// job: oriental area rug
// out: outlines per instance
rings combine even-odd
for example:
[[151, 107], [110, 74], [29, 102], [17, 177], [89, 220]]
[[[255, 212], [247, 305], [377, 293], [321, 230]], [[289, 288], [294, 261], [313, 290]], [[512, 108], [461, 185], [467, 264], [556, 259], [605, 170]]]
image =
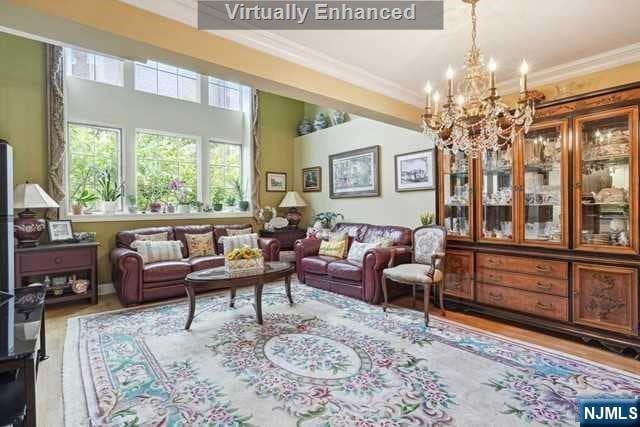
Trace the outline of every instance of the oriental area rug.
[[629, 397], [640, 395], [640, 378], [580, 359], [474, 329], [433, 316], [429, 328], [424, 326], [422, 312], [396, 308], [384, 315], [382, 308], [293, 282], [294, 306], [288, 305], [281, 282], [266, 287], [263, 303], [264, 326], [256, 324], [250, 288], [230, 309], [226, 294], [214, 294], [198, 298], [197, 315], [189, 331], [183, 330], [187, 314], [186, 303], [178, 302], [70, 319], [65, 346], [63, 387], [66, 426], [434, 426], [457, 426], [576, 425], [576, 396]]

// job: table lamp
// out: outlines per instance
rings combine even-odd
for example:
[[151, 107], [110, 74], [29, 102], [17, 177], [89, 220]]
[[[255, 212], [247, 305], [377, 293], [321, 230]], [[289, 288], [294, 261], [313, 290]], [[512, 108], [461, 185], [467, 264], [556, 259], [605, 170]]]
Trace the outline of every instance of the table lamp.
[[302, 219], [302, 215], [297, 208], [302, 207], [306, 207], [307, 205], [303, 198], [295, 191], [291, 191], [286, 193], [286, 194], [279, 206], [285, 208], [290, 208], [285, 217], [288, 220], [290, 228], [296, 228]]
[[20, 246], [37, 246], [40, 236], [46, 227], [45, 220], [36, 217], [36, 213], [30, 209], [45, 208], [59, 208], [59, 204], [52, 199], [38, 184], [26, 182], [26, 183], [17, 185], [14, 190], [14, 209], [24, 209], [14, 221], [14, 234]]

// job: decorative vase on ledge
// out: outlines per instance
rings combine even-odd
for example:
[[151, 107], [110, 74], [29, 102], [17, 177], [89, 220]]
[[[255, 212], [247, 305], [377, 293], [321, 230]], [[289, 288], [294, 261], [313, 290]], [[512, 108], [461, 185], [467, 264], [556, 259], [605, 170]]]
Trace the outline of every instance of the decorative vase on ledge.
[[158, 202], [151, 202], [149, 205], [149, 210], [153, 213], [157, 213], [161, 212], [162, 206], [162, 204]]
[[103, 207], [102, 209], [105, 214], [111, 214], [115, 213], [118, 209], [118, 202], [117, 200], [115, 201], [103, 201]]
[[187, 214], [191, 212], [191, 206], [188, 204], [179, 204], [177, 207], [177, 212], [181, 214]]

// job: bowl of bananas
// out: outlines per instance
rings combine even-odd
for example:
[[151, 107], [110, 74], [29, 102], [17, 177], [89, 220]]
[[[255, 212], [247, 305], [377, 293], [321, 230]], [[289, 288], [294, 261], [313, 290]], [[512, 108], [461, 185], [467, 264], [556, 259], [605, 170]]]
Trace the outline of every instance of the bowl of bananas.
[[259, 274], [264, 271], [264, 258], [260, 249], [256, 248], [252, 248], [248, 246], [244, 246], [230, 251], [225, 256], [225, 269], [228, 274], [234, 277], [249, 275]]

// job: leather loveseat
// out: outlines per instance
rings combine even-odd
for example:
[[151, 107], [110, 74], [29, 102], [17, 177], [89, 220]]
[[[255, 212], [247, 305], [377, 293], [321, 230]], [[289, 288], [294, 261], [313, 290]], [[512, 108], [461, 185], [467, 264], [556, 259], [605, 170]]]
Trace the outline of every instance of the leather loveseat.
[[[339, 223], [331, 231], [336, 232], [346, 232], [349, 237], [349, 245], [352, 241], [367, 242], [373, 242], [381, 238], [390, 239], [393, 243], [392, 247], [371, 249], [365, 253], [362, 264], [350, 262], [344, 259], [318, 255], [321, 241], [313, 238], [298, 240], [295, 245], [296, 265], [298, 279], [305, 284], [353, 297], [375, 304], [379, 303], [382, 299], [382, 272], [388, 265], [392, 251], [396, 251], [395, 264], [411, 263], [411, 243], [412, 229], [398, 226], [383, 226], [354, 223]], [[391, 297], [406, 292], [405, 287], [395, 286], [389, 288]]]
[[[221, 236], [227, 236], [227, 229], [241, 229], [252, 228], [251, 224], [240, 225], [192, 225], [145, 228], [118, 232], [116, 236], [116, 247], [111, 251], [112, 273], [113, 284], [121, 302], [126, 305], [141, 303], [147, 301], [176, 297], [186, 295], [182, 280], [191, 272], [225, 265], [222, 253], [222, 246], [219, 240]], [[141, 256], [129, 246], [135, 239], [135, 234], [154, 234], [168, 232], [168, 240], [177, 240], [182, 241], [183, 245], [182, 251], [183, 259], [179, 261], [169, 261], [144, 264]], [[184, 234], [198, 234], [212, 232], [214, 237], [215, 256], [190, 257]], [[275, 239], [269, 238], [259, 238], [258, 242], [266, 261], [275, 261], [279, 260], [280, 243]], [[206, 286], [201, 288], [206, 291]]]

